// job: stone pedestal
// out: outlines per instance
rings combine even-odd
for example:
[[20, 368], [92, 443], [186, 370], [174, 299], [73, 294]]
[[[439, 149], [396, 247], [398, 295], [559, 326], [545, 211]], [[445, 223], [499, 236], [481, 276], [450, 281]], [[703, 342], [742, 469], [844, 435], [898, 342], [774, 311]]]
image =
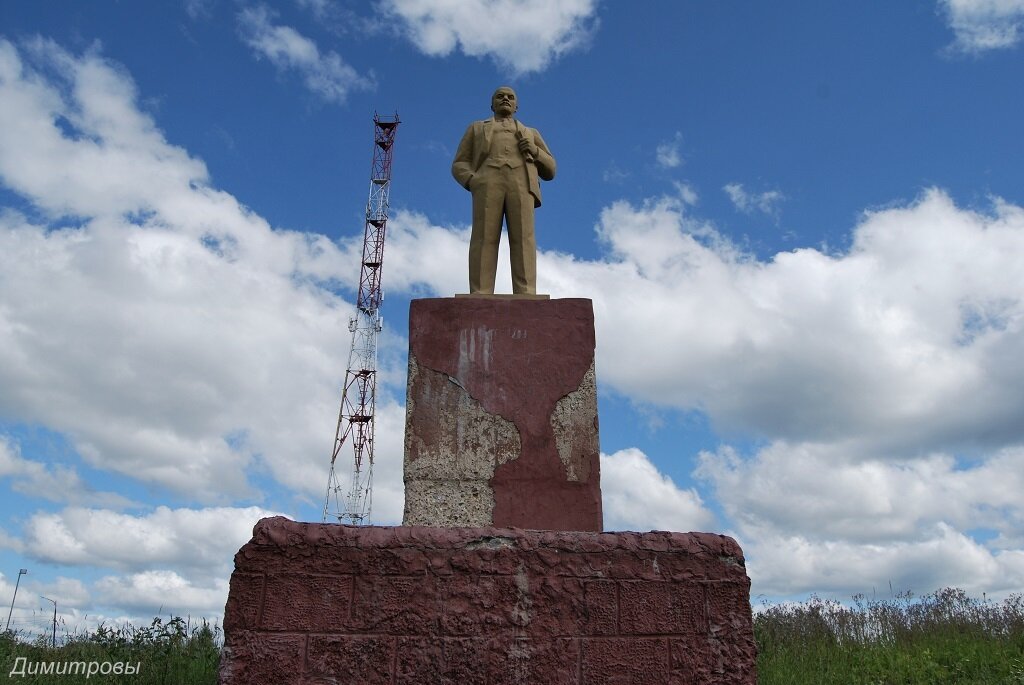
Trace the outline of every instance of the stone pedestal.
[[359, 527], [297, 523], [278, 517], [258, 522], [252, 540], [237, 553], [224, 620], [225, 640], [220, 679], [222, 685], [320, 685], [343, 683], [378, 685], [454, 683], [497, 685], [600, 685], [605, 683], [754, 685], [756, 681], [749, 584], [740, 547], [729, 537], [699, 533], [572, 533], [486, 528]]
[[592, 302], [586, 299], [464, 298], [415, 299], [410, 306], [410, 340], [405, 447], [405, 525], [488, 526], [554, 530], [600, 531], [602, 527], [596, 387], [594, 364], [595, 337]]
[[600, 685], [613, 683], [711, 685], [755, 685], [756, 671], [748, 580], [740, 547], [729, 537], [703, 533], [602, 533], [593, 314], [590, 300], [463, 297], [412, 301], [405, 460], [406, 499], [405, 527], [366, 527], [297, 523], [278, 517], [258, 522], [252, 540], [237, 553], [225, 613], [220, 685], [443, 685]]

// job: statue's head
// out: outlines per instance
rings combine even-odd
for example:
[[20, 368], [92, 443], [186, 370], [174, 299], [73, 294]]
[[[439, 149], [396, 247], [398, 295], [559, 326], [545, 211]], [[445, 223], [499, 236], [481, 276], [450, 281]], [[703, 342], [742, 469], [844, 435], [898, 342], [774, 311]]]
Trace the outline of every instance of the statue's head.
[[510, 116], [516, 112], [518, 108], [518, 102], [514, 91], [511, 87], [503, 86], [496, 89], [492, 96], [491, 109], [497, 116]]

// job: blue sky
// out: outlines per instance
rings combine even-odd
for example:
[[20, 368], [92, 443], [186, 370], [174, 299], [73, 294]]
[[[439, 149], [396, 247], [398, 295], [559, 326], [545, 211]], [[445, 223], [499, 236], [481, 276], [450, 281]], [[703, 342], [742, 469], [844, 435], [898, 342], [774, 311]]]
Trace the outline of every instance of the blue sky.
[[[537, 216], [539, 291], [594, 299], [606, 529], [714, 530], [735, 536], [746, 552], [754, 599], [908, 590], [921, 594], [950, 584], [996, 597], [1024, 590], [1024, 191], [1024, 1], [946, 0], [895, 3], [384, 0], [379, 2], [186, 0], [161, 3], [0, 3], [0, 597], [10, 598], [19, 568], [25, 568], [13, 624], [30, 627], [54, 597], [68, 626], [173, 613], [217, 617], [223, 611], [232, 556], [264, 514], [319, 521], [346, 359], [371, 158], [373, 112], [400, 113], [386, 251], [374, 521], [399, 523], [409, 299], [466, 292], [469, 197], [450, 177], [451, 157], [468, 122], [488, 116], [489, 95], [500, 84], [518, 89], [521, 121], [540, 130], [559, 164]], [[499, 268], [499, 289], [510, 291], [506, 260]]]

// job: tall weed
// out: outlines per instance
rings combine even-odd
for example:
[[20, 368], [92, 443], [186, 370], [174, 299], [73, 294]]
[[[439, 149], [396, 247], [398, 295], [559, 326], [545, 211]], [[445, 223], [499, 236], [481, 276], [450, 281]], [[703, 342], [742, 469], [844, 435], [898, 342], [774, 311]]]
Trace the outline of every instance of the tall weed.
[[948, 588], [916, 599], [908, 592], [886, 601], [855, 596], [851, 606], [815, 597], [803, 603], [768, 606], [754, 615], [754, 628], [759, 650], [758, 664], [759, 682], [763, 685], [932, 685], [955, 684], [990, 685], [1024, 685], [1024, 597], [1015, 594], [1002, 603], [973, 599], [960, 589]]
[[117, 628], [101, 624], [94, 632], [65, 635], [57, 648], [52, 648], [49, 636], [43, 636], [27, 643], [15, 632], [0, 634], [0, 668], [5, 676], [9, 676], [19, 657], [24, 657], [27, 664], [68, 664], [76, 662], [94, 663], [127, 664], [133, 674], [113, 673], [89, 676], [82, 673], [58, 675], [38, 675], [38, 666], [24, 669], [33, 674], [11, 677], [11, 681], [35, 685], [55, 683], [74, 685], [89, 683], [148, 685], [212, 685], [216, 683], [220, 652], [220, 628], [202, 620], [196, 625], [178, 616], [165, 621], [156, 617], [149, 627], [122, 626]]

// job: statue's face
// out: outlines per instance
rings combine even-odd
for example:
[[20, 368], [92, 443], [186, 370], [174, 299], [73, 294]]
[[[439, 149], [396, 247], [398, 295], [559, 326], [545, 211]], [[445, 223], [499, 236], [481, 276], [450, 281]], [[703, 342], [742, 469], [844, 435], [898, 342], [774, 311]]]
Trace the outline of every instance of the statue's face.
[[510, 116], [516, 112], [518, 107], [515, 93], [511, 88], [505, 87], [501, 87], [495, 91], [492, 97], [492, 112], [500, 116]]

